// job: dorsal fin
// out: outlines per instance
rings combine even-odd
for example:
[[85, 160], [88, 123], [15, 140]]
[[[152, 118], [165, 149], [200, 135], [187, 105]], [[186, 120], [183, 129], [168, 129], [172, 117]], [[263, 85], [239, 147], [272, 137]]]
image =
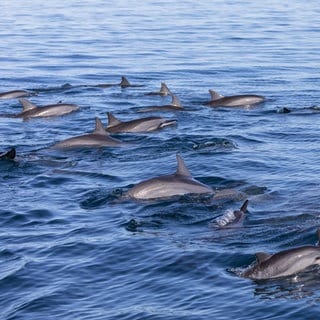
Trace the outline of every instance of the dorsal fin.
[[243, 211], [241, 212], [246, 213], [248, 204], [248, 199], [246, 199], [240, 209], [240, 211]]
[[192, 177], [191, 174], [187, 168], [183, 160], [177, 152], [176, 156], [177, 162], [177, 169], [176, 174], [188, 177]]
[[171, 91], [170, 90], [164, 82], [161, 83], [160, 93], [163, 95], [167, 95], [171, 94]]
[[131, 85], [127, 78], [123, 76], [121, 78], [120, 86], [123, 87], [127, 87]]
[[172, 95], [172, 101], [171, 105], [175, 107], [182, 108], [183, 108], [183, 107], [179, 99], [176, 95]]
[[20, 100], [19, 98], [19, 101], [23, 107], [23, 112], [30, 111], [28, 110], [36, 109], [37, 107], [37, 106], [29, 101], [29, 100], [21, 98]]
[[258, 264], [259, 264], [267, 260], [271, 257], [271, 255], [263, 252], [259, 252], [255, 254], [256, 256], [256, 260], [257, 258]]
[[217, 100], [224, 97], [224, 96], [213, 90], [209, 90], [210, 96], [211, 94], [211, 99], [212, 101]]
[[108, 135], [108, 134], [105, 129], [101, 121], [97, 116], [95, 119], [96, 123], [94, 132], [92, 133], [95, 134], [104, 135]]
[[111, 112], [107, 112], [108, 120], [108, 126], [106, 127], [112, 127], [117, 125], [121, 123], [121, 121], [119, 121], [114, 115], [113, 116]]

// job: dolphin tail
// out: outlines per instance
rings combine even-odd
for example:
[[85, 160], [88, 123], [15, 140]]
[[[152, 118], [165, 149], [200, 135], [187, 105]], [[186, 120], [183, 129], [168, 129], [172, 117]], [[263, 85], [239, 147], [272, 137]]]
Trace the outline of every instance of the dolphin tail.
[[121, 78], [120, 86], [123, 88], [127, 87], [131, 85], [127, 78], [123, 76]]
[[243, 211], [241, 212], [246, 213], [247, 212], [248, 200], [249, 199], [245, 200], [243, 204], [240, 209], [240, 211]]
[[224, 96], [213, 90], [209, 90], [210, 96], [211, 94], [211, 99], [212, 101], [217, 100], [224, 97]]
[[122, 122], [118, 120], [111, 112], [107, 112], [108, 119], [108, 123], [107, 128], [115, 126], [121, 123]]
[[19, 100], [19, 101], [21, 104], [23, 108], [23, 112], [30, 111], [28, 110], [36, 109], [37, 107], [36, 105], [32, 103], [29, 100], [22, 98], [20, 99]]

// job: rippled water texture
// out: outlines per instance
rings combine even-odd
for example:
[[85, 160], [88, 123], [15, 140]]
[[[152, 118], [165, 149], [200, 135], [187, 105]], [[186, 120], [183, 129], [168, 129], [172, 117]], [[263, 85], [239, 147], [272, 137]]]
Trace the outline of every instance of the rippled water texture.
[[[38, 93], [28, 99], [39, 106], [60, 102], [78, 104], [81, 110], [63, 117], [26, 120], [9, 117], [22, 111], [18, 99], [0, 100], [0, 153], [16, 146], [17, 156], [15, 161], [0, 160], [0, 197], [0, 303], [2, 319], [314, 319], [319, 317], [319, 267], [292, 277], [257, 282], [237, 276], [238, 272], [255, 261], [255, 252], [274, 252], [302, 245], [313, 245], [317, 242], [316, 231], [320, 226], [319, 196], [320, 140], [319, 132], [320, 40], [319, 6], [317, 1], [148, 1], [34, 1], [1, 0], [0, 34], [1, 92], [22, 89]], [[151, 113], [177, 120], [177, 125], [156, 132], [113, 135], [128, 144], [121, 148], [54, 150], [49, 147], [64, 139], [93, 131], [95, 116], [107, 125], [107, 111], [125, 121], [152, 114], [137, 113], [141, 107], [169, 104], [170, 97], [150, 96], [145, 93], [159, 90], [162, 81], [180, 98], [185, 111]], [[126, 191], [141, 180], [176, 172], [176, 152], [181, 155], [194, 178], [222, 193], [216, 198], [186, 196], [160, 201], [139, 202], [125, 199]], [[224, 95], [255, 94], [266, 96], [266, 102], [251, 108], [211, 108], [203, 104], [210, 99], [209, 88]], [[229, 210], [239, 210], [245, 197], [249, 199], [248, 212], [242, 226], [219, 229], [213, 222]], [[98, 84], [118, 84], [123, 76], [143, 87], [94, 87]], [[229, 188], [237, 192], [230, 195]]]

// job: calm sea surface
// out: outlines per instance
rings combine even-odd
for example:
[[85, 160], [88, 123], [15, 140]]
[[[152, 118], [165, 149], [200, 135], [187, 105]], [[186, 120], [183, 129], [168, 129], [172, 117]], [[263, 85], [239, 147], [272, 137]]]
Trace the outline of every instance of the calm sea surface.
[[[29, 100], [40, 106], [61, 101], [78, 104], [81, 111], [62, 117], [24, 121], [18, 118], [0, 117], [0, 153], [16, 146], [17, 161], [0, 161], [0, 319], [7, 319], [237, 319], [317, 319], [320, 311], [320, 272], [318, 268], [298, 276], [257, 282], [239, 277], [238, 272], [255, 261], [255, 252], [275, 252], [297, 246], [317, 243], [316, 231], [320, 226], [320, 19], [319, 1], [208, 1], [112, 1], [95, 0], [41, 1], [2, 0], [0, 6], [0, 92], [23, 89], [39, 92]], [[187, 197], [167, 201], [139, 202], [124, 200], [122, 194], [139, 181], [176, 171], [176, 152], [181, 155], [195, 178], [217, 190], [231, 188], [245, 193], [249, 201], [249, 212], [242, 227], [225, 230], [217, 229], [211, 221], [229, 209], [239, 209], [243, 200], [229, 198], [217, 202]], [[151, 133], [117, 135], [118, 139], [129, 142], [127, 147], [52, 151], [49, 147], [63, 139], [93, 131], [95, 116], [107, 124], [106, 112], [110, 111], [123, 121], [147, 115], [136, 113], [140, 107], [168, 104], [171, 98], [144, 95], [149, 92], [159, 90], [162, 81], [180, 98], [187, 111], [155, 114], [178, 120], [178, 126]], [[224, 95], [259, 94], [268, 98], [265, 103], [249, 109], [210, 108], [202, 104], [209, 99], [208, 89], [213, 89]], [[14, 114], [22, 111], [18, 99], [0, 100], [0, 114]], [[145, 86], [122, 89], [118, 86], [107, 88], [89, 86], [104, 83], [119, 83], [123, 74], [133, 83]], [[293, 112], [286, 114], [278, 111], [287, 107]], [[75, 87], [62, 88], [67, 82]]]

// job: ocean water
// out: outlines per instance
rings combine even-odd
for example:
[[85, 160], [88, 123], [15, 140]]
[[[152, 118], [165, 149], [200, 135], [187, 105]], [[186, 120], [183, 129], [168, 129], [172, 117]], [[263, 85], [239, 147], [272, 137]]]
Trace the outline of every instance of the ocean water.
[[[0, 26], [0, 92], [22, 89], [38, 92], [29, 100], [40, 106], [61, 101], [80, 105], [80, 111], [63, 117], [24, 120], [3, 116], [19, 113], [22, 107], [17, 99], [0, 100], [0, 153], [16, 146], [16, 161], [1, 161], [0, 192], [0, 319], [317, 319], [319, 314], [320, 294], [320, 276], [319, 267], [295, 276], [263, 281], [254, 281], [240, 277], [238, 271], [253, 263], [256, 252], [275, 252], [292, 247], [317, 243], [316, 231], [320, 226], [320, 134], [320, 38], [319, 5], [317, 1], [190, 1], [152, 0], [139, 3], [125, 0], [38, 1], [2, 0]], [[95, 116], [107, 124], [106, 113], [110, 111], [123, 121], [147, 115], [136, 113], [140, 107], [167, 104], [171, 98], [145, 95], [158, 90], [162, 81], [181, 99], [186, 111], [154, 113], [178, 121], [177, 126], [150, 133], [114, 135], [129, 144], [122, 148], [102, 148], [61, 151], [49, 148], [55, 143], [69, 137], [93, 131]], [[141, 202], [123, 199], [125, 192], [139, 181], [176, 171], [176, 153], [180, 154], [195, 178], [217, 190], [232, 189], [244, 193], [249, 200], [248, 213], [242, 227], [219, 230], [212, 222], [227, 211], [240, 208], [244, 198], [206, 199], [186, 196], [173, 200]], [[266, 102], [251, 108], [211, 108], [203, 104], [209, 100], [209, 88], [224, 95], [259, 94], [266, 97]], [[122, 89], [118, 86], [106, 88], [90, 86], [103, 83], [118, 83], [126, 75], [130, 82], [144, 86]], [[292, 113], [281, 113], [282, 108], [289, 108]]]

